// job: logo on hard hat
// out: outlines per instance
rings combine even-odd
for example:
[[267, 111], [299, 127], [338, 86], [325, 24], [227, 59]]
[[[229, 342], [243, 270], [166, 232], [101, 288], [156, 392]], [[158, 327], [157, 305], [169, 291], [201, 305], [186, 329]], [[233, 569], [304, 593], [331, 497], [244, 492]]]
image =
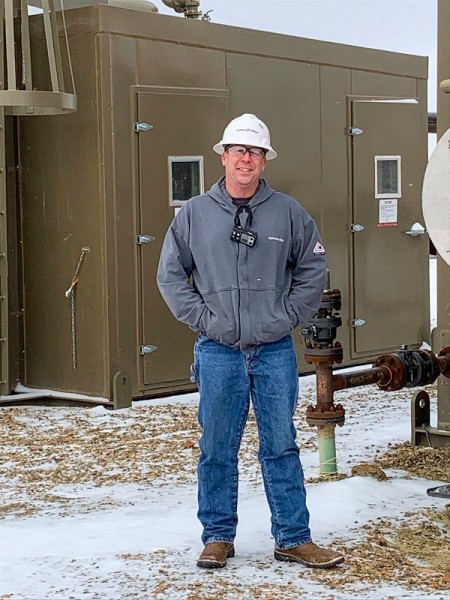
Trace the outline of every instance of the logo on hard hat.
[[251, 132], [257, 135], [258, 135], [258, 132], [252, 129], [248, 128], [239, 128], [235, 130], [238, 132]]

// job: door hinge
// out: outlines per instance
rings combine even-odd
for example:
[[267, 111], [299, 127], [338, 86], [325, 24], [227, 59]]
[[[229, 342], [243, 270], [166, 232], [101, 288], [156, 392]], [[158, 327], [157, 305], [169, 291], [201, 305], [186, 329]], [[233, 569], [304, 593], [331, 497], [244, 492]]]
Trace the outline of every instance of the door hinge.
[[364, 325], [366, 321], [363, 319], [358, 318], [352, 320], [352, 327], [356, 328]]
[[356, 224], [350, 224], [350, 231], [353, 232], [360, 232], [364, 230], [365, 229], [363, 225], [354, 223]]
[[142, 345], [140, 346], [139, 347], [139, 354], [142, 355], [149, 354], [157, 350], [158, 348], [157, 346], [149, 345]]
[[150, 124], [145, 122], [135, 122], [133, 125], [133, 130], [138, 133], [141, 132], [147, 132], [153, 129], [153, 125]]
[[137, 235], [136, 238], [136, 243], [140, 245], [147, 244], [152, 242], [155, 241], [156, 238], [150, 235], [144, 235], [146, 234], [142, 235]]
[[363, 134], [364, 132], [364, 130], [357, 127], [350, 127], [348, 131], [349, 135], [353, 136], [357, 136]]

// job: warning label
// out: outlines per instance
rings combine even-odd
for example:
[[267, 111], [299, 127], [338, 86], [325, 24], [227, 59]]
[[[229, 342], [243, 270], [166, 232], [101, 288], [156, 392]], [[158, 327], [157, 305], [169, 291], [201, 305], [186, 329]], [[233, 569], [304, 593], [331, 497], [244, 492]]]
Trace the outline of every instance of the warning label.
[[398, 199], [379, 199], [379, 212], [378, 227], [390, 227], [398, 225]]

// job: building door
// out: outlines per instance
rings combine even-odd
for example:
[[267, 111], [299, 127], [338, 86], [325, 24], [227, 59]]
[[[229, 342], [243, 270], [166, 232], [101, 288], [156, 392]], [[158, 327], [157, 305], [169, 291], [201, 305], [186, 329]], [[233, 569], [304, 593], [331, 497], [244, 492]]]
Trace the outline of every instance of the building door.
[[187, 326], [176, 321], [163, 301], [156, 284], [156, 277], [159, 258], [165, 234], [174, 216], [188, 198], [207, 190], [221, 175], [223, 170], [218, 155], [212, 151], [212, 147], [218, 140], [227, 119], [227, 90], [139, 87], [137, 94], [137, 123], [141, 130], [138, 135], [138, 165], [139, 209], [137, 217], [138, 236], [137, 240], [140, 257], [139, 282], [141, 290], [138, 329], [141, 334], [141, 380], [142, 390], [167, 392], [192, 388], [189, 378], [189, 368], [193, 360], [192, 352], [195, 335]]
[[352, 358], [375, 355], [381, 351], [398, 348], [403, 344], [416, 346], [429, 339], [428, 237], [423, 229], [424, 223], [421, 210], [421, 190], [425, 158], [426, 121], [423, 117], [423, 109], [416, 99], [382, 99], [373, 98], [351, 100], [351, 131], [352, 205], [350, 251], [352, 271], [351, 326], [352, 331], [351, 348]]

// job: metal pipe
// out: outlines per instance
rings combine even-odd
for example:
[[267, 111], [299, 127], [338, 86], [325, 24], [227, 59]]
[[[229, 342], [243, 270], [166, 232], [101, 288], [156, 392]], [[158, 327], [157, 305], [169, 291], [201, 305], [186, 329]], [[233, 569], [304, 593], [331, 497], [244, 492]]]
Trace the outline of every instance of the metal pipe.
[[50, 0], [42, 0], [44, 28], [47, 48], [47, 53], [53, 93], [61, 91], [60, 89], [58, 77], [56, 56], [55, 51], [54, 37], [55, 33], [52, 28], [52, 24], [50, 6]]
[[4, 15], [5, 41], [7, 73], [7, 90], [17, 90], [16, 75], [16, 59], [14, 33], [14, 11], [13, 0], [5, 0], [4, 5]]
[[334, 374], [332, 377], [332, 385], [333, 391], [335, 391], [373, 384], [380, 384], [384, 381], [389, 381], [390, 377], [389, 370], [384, 367], [375, 367], [365, 370], [357, 371], [341, 374]]
[[[29, 22], [28, 18], [23, 18], [21, 22], [21, 48], [23, 55], [23, 64], [22, 83], [26, 90], [32, 90], [33, 88], [32, 82], [31, 59], [30, 37], [29, 30]], [[27, 14], [28, 8], [28, 4], [27, 0], [21, 0], [21, 11], [22, 15]]]
[[337, 474], [336, 446], [335, 441], [335, 424], [330, 423], [323, 425], [319, 425], [318, 430], [319, 460], [320, 466], [320, 475], [330, 475]]
[[409, 350], [405, 345], [396, 352], [379, 356], [375, 361], [372, 368], [344, 373], [333, 374], [333, 365], [342, 363], [343, 352], [341, 345], [335, 341], [337, 328], [341, 325], [341, 318], [337, 312], [341, 307], [341, 294], [339, 290], [329, 290], [329, 279], [319, 310], [302, 331], [305, 338], [305, 361], [315, 365], [316, 373], [316, 405], [307, 407], [306, 420], [309, 425], [317, 427], [319, 452], [320, 470], [321, 475], [337, 474], [335, 434], [335, 424], [343, 425], [345, 418], [345, 410], [342, 405], [334, 403], [334, 391], [374, 384], [386, 391], [395, 391], [407, 387], [432, 384], [441, 374], [450, 380], [450, 345], [444, 347], [438, 355], [426, 350]]

